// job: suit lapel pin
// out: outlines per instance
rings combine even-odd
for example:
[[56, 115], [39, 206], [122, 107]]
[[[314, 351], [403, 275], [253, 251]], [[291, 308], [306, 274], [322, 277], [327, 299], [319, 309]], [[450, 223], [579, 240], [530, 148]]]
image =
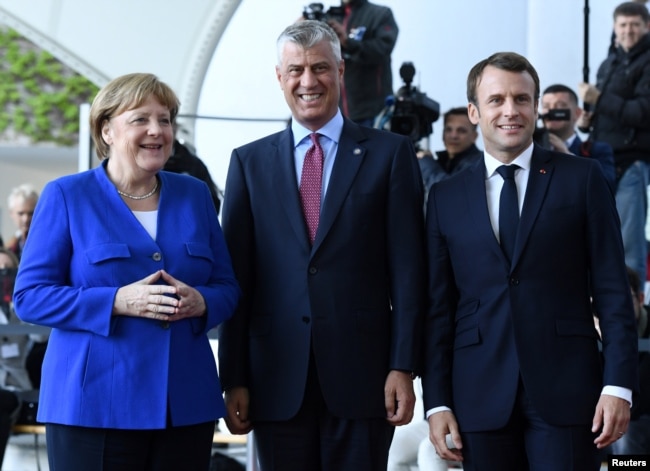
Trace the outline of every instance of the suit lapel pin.
[[353, 152], [354, 155], [360, 155], [362, 152], [362, 150], [358, 147], [354, 149]]
[[540, 175], [541, 174], [545, 174], [547, 173], [545, 169], [544, 170], [543, 168], [539, 170]]

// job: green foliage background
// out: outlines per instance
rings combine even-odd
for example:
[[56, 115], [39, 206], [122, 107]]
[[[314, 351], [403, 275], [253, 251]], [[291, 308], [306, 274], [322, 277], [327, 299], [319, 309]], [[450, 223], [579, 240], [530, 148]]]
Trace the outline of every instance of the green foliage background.
[[79, 120], [79, 105], [92, 101], [99, 88], [60, 62], [49, 53], [42, 50], [10, 28], [0, 27], [0, 141], [6, 141], [17, 135], [27, 136], [32, 143], [52, 142], [61, 145], [70, 145], [78, 142]]

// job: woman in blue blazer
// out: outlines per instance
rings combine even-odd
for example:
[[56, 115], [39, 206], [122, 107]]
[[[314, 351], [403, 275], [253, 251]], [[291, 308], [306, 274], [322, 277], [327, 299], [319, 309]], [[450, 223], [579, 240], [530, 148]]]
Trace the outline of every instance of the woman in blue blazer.
[[172, 151], [174, 122], [180, 103], [171, 89], [151, 74], [129, 74], [113, 80], [100, 91], [90, 109], [91, 132], [102, 165], [89, 171], [57, 179], [45, 186], [37, 206], [15, 285], [15, 305], [18, 316], [25, 321], [53, 328], [43, 365], [38, 420], [47, 424], [49, 466], [53, 470], [208, 470], [215, 420], [225, 415], [220, 384], [207, 332], [231, 316], [240, 295], [208, 187], [193, 177], [161, 171]]

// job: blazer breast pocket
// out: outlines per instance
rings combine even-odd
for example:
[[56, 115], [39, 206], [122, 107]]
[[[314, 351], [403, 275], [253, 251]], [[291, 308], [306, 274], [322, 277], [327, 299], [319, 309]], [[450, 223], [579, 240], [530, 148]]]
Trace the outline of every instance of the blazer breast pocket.
[[211, 275], [214, 262], [214, 257], [211, 248], [206, 244], [191, 242], [185, 244], [187, 254], [190, 259], [191, 267], [191, 274], [188, 274], [186, 281], [196, 285], [205, 283]]
[[90, 248], [86, 250], [86, 258], [89, 264], [96, 265], [110, 260], [119, 259], [130, 258], [131, 254], [127, 245], [119, 243], [108, 243], [106, 244], [101, 244]]
[[541, 209], [538, 218], [539, 221], [553, 221], [554, 224], [561, 220], [567, 220], [571, 221], [576, 219], [576, 204], [572, 202], [555, 202], [554, 204], [544, 205]]
[[211, 263], [213, 260], [213, 254], [211, 248], [205, 244], [189, 242], [185, 244], [187, 252], [190, 257], [201, 258], [206, 260]]

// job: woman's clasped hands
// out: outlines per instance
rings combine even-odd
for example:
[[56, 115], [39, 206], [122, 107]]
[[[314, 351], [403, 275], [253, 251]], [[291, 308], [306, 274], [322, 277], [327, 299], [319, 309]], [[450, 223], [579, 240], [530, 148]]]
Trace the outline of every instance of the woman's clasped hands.
[[[148, 276], [131, 284], [119, 288], [116, 294], [113, 305], [113, 315], [120, 315], [136, 317], [144, 317], [157, 320], [176, 321], [190, 317], [198, 317], [204, 314], [206, 309], [205, 302], [199, 291], [175, 278], [162, 269]], [[162, 280], [165, 284], [160, 284]]]

